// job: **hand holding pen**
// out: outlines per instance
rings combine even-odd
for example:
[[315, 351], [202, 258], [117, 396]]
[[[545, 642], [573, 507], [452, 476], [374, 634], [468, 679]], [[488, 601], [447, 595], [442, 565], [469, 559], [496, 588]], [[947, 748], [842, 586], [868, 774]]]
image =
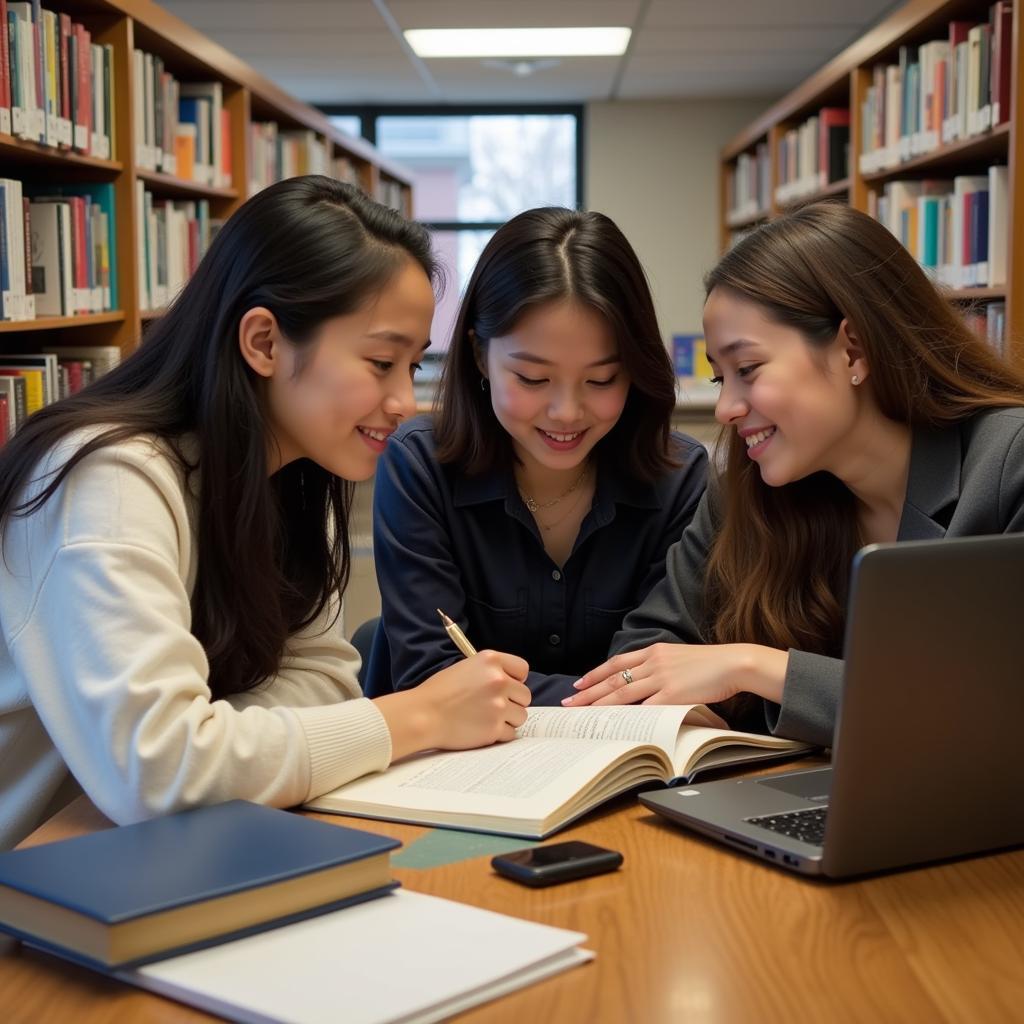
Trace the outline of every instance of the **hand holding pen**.
[[488, 650], [478, 653], [457, 624], [438, 608], [445, 630], [465, 658], [425, 679], [420, 685], [376, 698], [374, 702], [384, 717], [392, 736], [392, 759], [423, 749], [466, 749], [514, 739], [517, 727], [523, 724], [532, 695], [525, 682], [530, 667], [523, 659], [511, 654]]

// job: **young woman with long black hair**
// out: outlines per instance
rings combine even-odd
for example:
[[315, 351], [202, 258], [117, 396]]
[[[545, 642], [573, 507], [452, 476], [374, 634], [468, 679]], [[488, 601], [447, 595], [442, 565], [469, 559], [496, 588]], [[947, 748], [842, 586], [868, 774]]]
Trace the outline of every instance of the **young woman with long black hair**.
[[350, 482], [371, 476], [388, 435], [415, 409], [410, 376], [427, 341], [433, 310], [434, 263], [426, 232], [342, 183], [315, 176], [287, 180], [252, 197], [224, 226], [191, 281], [134, 354], [88, 389], [36, 413], [0, 453], [0, 767], [0, 848], [11, 846], [81, 789], [113, 820], [124, 822], [193, 805], [240, 798], [281, 806], [297, 804], [417, 749], [469, 747], [511, 738], [530, 700], [521, 659], [487, 652], [435, 675], [413, 692], [363, 700], [356, 680], [358, 658], [339, 633], [340, 599], [349, 571]]

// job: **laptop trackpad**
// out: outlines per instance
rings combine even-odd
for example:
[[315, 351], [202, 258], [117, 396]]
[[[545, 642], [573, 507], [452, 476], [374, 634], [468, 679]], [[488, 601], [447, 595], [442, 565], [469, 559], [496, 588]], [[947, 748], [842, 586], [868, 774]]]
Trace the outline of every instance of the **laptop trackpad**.
[[757, 784], [782, 791], [789, 795], [802, 797], [812, 800], [828, 800], [831, 779], [831, 769], [824, 770], [790, 774], [756, 780]]

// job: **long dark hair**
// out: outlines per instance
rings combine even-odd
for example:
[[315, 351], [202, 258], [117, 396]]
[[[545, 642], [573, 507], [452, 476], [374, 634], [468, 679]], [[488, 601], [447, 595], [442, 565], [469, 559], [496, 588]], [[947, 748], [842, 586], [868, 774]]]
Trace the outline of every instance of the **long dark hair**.
[[[909, 427], [952, 425], [985, 409], [1024, 405], [1024, 379], [968, 328], [964, 320], [888, 230], [871, 217], [840, 203], [817, 203], [783, 216], [752, 233], [723, 257], [704, 280], [707, 294], [718, 287], [756, 304], [770, 321], [799, 330], [813, 350], [833, 344], [843, 318], [848, 320], [865, 352], [871, 391], [883, 415]], [[728, 455], [724, 477], [713, 489], [719, 500], [720, 526], [710, 554], [706, 579], [707, 636], [711, 643], [750, 642], [836, 656], [841, 653], [851, 559], [860, 544], [855, 498], [833, 475], [822, 472], [780, 487], [766, 486], [735, 430], [725, 429]]]
[[[434, 279], [435, 265], [427, 232], [352, 187], [322, 176], [304, 176], [272, 185], [246, 202], [224, 225], [188, 285], [130, 358], [81, 392], [36, 412], [0, 452], [0, 527], [11, 517], [33, 514], [52, 496], [71, 470], [92, 452], [140, 434], [165, 439], [186, 476], [198, 468], [198, 572], [191, 600], [192, 632], [202, 642], [210, 664], [210, 688], [216, 697], [249, 689], [277, 672], [287, 636], [312, 622], [347, 582], [349, 570], [348, 518], [353, 486], [305, 458], [292, 462], [268, 479], [268, 428], [254, 374], [240, 355], [237, 332], [244, 313], [258, 305], [270, 309], [288, 341], [300, 346], [314, 341], [324, 320], [353, 312], [386, 284], [405, 260], [413, 259]], [[33, 494], [33, 470], [58, 441], [73, 431], [94, 426], [100, 428]], [[182, 438], [194, 437], [199, 458], [190, 464]]]
[[620, 420], [600, 444], [603, 453], [641, 480], [652, 480], [676, 466], [670, 447], [670, 421], [675, 402], [675, 372], [660, 334], [648, 283], [637, 255], [615, 223], [603, 214], [551, 207], [531, 210], [512, 218], [495, 233], [481, 254], [461, 303], [437, 395], [436, 431], [439, 461], [455, 463], [467, 474], [479, 474], [513, 461], [512, 441], [496, 419], [488, 395], [482, 388], [474, 341], [485, 349], [490, 339], [509, 333], [527, 311], [550, 301], [570, 298], [598, 312], [613, 331], [623, 368], [632, 382]]

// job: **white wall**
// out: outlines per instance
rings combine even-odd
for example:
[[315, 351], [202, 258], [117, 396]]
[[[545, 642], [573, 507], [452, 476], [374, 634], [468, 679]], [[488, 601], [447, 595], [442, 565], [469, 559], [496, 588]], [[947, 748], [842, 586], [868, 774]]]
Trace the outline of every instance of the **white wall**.
[[651, 282], [663, 336], [701, 330], [702, 277], [719, 256], [718, 167], [720, 148], [768, 106], [771, 100], [736, 100], [590, 103], [586, 109], [586, 166], [585, 197], [587, 208], [608, 214], [618, 224], [637, 251]]

